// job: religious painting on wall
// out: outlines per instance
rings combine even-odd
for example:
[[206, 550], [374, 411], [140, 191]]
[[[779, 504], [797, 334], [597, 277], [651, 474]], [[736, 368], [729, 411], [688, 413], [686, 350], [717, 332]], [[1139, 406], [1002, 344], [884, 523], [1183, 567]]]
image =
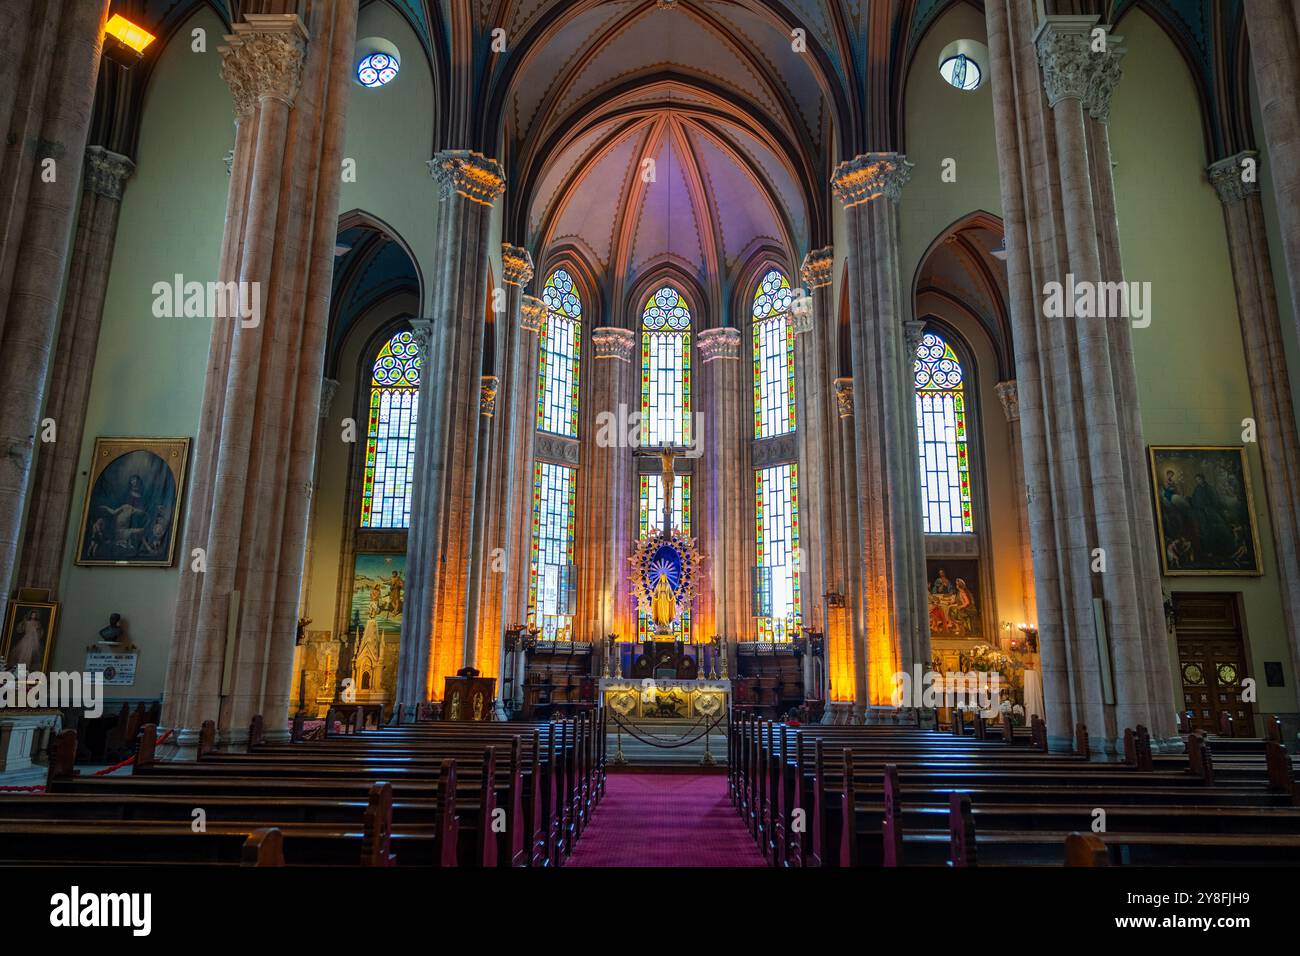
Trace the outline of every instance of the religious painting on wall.
[[6, 669], [16, 673], [20, 665], [29, 673], [46, 672], [52, 650], [54, 629], [58, 608], [56, 603], [16, 600], [9, 603], [3, 636], [0, 640], [0, 658], [4, 659]]
[[97, 438], [94, 447], [75, 563], [81, 566], [172, 566], [190, 439]]
[[360, 637], [353, 655], [353, 686], [359, 702], [376, 701], [390, 699], [396, 684], [396, 672], [405, 590], [406, 557], [404, 553], [358, 553], [355, 559], [349, 622], [353, 626], [360, 625]]
[[927, 559], [927, 584], [930, 626], [932, 637], [956, 639], [975, 639], [984, 637], [982, 605], [979, 593], [979, 574], [978, 561], [973, 559], [932, 559]]
[[1149, 451], [1162, 570], [1165, 575], [1259, 575], [1263, 573], [1247, 462], [1243, 446], [1150, 446]]

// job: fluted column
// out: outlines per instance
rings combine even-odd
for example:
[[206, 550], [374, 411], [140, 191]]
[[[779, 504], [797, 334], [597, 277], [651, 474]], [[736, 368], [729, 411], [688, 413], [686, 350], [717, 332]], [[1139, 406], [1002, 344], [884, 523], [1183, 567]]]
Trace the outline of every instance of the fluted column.
[[478, 618], [470, 613], [475, 507], [478, 484], [480, 417], [480, 379], [483, 362], [486, 273], [492, 207], [505, 189], [500, 163], [470, 150], [446, 150], [429, 162], [430, 173], [442, 192], [437, 208], [436, 267], [430, 282], [430, 314], [435, 317], [430, 353], [421, 382], [420, 417], [416, 439], [411, 526], [408, 537], [408, 584], [399, 667], [399, 699], [405, 706], [441, 698], [444, 679], [459, 670], [478, 629]]
[[[838, 453], [837, 509], [843, 523], [837, 549], [843, 573], [843, 606], [839, 611], [841, 625], [834, 633], [835, 647], [828, 646], [827, 655], [836, 664], [831, 670], [831, 700], [828, 710], [828, 722], [839, 724], [861, 723], [869, 698], [867, 671], [867, 635], [862, 600], [861, 565], [858, 560], [857, 513], [857, 491], [853, 381], [851, 377], [838, 377], [832, 382], [836, 408], [836, 429], [838, 433]], [[828, 634], [828, 645], [833, 636]]]
[[1207, 172], [1223, 206], [1259, 450], [1262, 461], [1285, 621], [1295, 673], [1300, 673], [1300, 531], [1300, 447], [1286, 362], [1285, 349], [1259, 188], [1254, 176], [1242, 177], [1256, 157], [1253, 151], [1229, 157], [1211, 165]]
[[1295, 0], [1250, 0], [1243, 4], [1264, 135], [1268, 150], [1269, 169], [1273, 184], [1293, 317], [1300, 329], [1300, 161], [1300, 97], [1296, 94], [1300, 87], [1300, 7]]
[[[583, 443], [581, 485], [584, 491], [578, 523], [580, 583], [575, 619], [595, 644], [611, 632], [628, 641], [636, 638], [636, 616], [628, 581], [633, 529], [636, 523], [633, 450], [625, 441], [629, 427], [627, 415], [632, 408], [635, 379], [633, 361], [637, 335], [629, 329], [601, 326], [590, 331], [591, 357], [584, 383], [586, 435]], [[613, 429], [595, 424], [602, 416], [612, 416]]]
[[836, 256], [830, 246], [806, 254], [799, 272], [809, 298], [803, 307], [810, 311], [796, 346], [796, 395], [799, 409], [796, 424], [801, 473], [800, 478], [801, 498], [800, 541], [810, 578], [805, 601], [819, 611], [815, 619], [805, 613], [805, 623], [826, 634], [826, 667], [822, 687], [807, 688], [807, 695], [835, 701], [831, 684], [845, 701], [852, 697], [853, 656], [844, 657], [840, 632], [847, 627], [841, 609], [828, 607], [827, 592], [844, 593], [839, 545], [842, 523], [837, 504], [840, 465], [835, 400], [831, 387], [832, 374], [840, 363], [831, 364], [830, 340], [839, 338], [833, 317], [831, 294], [831, 272]]
[[[14, 582], [20, 531], [29, 496], [35, 437], [39, 430], [59, 315], [59, 305], [78, 198], [109, 0], [7, 0], [0, 39], [0, 126], [10, 137], [4, 151], [5, 178], [0, 188], [0, 380], [5, 383], [5, 398], [0, 404], [0, 586], [7, 597]], [[74, 460], [80, 446], [60, 424], [60, 436]], [[34, 570], [48, 576], [47, 560]], [[41, 520], [58, 521], [57, 512]], [[37, 583], [19, 580], [18, 586]]]
[[734, 328], [720, 327], [702, 330], [697, 336], [700, 365], [698, 388], [704, 435], [695, 437], [705, 450], [696, 474], [700, 476], [700, 548], [706, 556], [710, 603], [701, 609], [706, 630], [711, 619], [711, 633], [702, 633], [704, 640], [718, 635], [729, 642], [728, 660], [737, 661], [735, 642], [752, 639], [754, 633], [750, 592], [750, 569], [756, 559], [745, 528], [753, 523], [753, 473], [749, 464], [752, 427], [747, 425], [742, 394], [741, 332]]
[[[488, 519], [481, 577], [478, 646], [474, 663], [485, 675], [504, 677], [502, 666], [504, 628], [518, 619], [507, 620], [507, 592], [514, 567], [525, 562], [508, 533], [513, 519], [530, 504], [531, 498], [518, 498], [510, 492], [516, 488], [517, 472], [522, 466], [512, 453], [522, 428], [533, 429], [534, 417], [521, 409], [537, 385], [533, 380], [521, 380], [521, 348], [536, 350], [536, 340], [523, 329], [520, 315], [525, 289], [534, 272], [533, 260], [526, 249], [506, 243], [502, 245], [503, 276], [505, 293], [504, 334], [499, 336], [497, 392], [492, 401], [492, 449], [487, 497]], [[499, 679], [497, 689], [500, 698], [504, 689]]]
[[473, 500], [474, 516], [470, 532], [468, 585], [466, 592], [464, 644], [462, 665], [477, 668], [484, 677], [498, 677], [501, 639], [481, 627], [485, 579], [491, 572], [492, 559], [487, 546], [489, 529], [492, 522], [491, 506], [493, 489], [491, 472], [496, 442], [496, 412], [500, 379], [495, 375], [481, 375], [479, 381], [479, 407], [477, 443], [476, 488]]
[[1097, 748], [1115, 753], [1125, 728], [1146, 725], [1155, 739], [1173, 745], [1175, 708], [1132, 349], [1132, 333], [1128, 316], [1077, 318], [1048, 315], [1043, 303], [1054, 287], [1073, 300], [1076, 285], [1123, 281], [1106, 119], [1124, 51], [1117, 37], [1109, 37], [1104, 51], [1093, 53], [1095, 17], [1050, 17], [1038, 25], [1032, 7], [1015, 0], [992, 0], [986, 6], [1007, 247], [1011, 314], [1016, 350], [1017, 386], [1049, 740], [1052, 749], [1069, 749], [1075, 724], [1085, 723]]
[[1008, 425], [1008, 441], [1015, 494], [1020, 555], [1023, 614], [1022, 622], [1031, 625], [1036, 624], [1037, 616], [1034, 587], [1033, 556], [1028, 513], [1023, 451], [1020, 430], [1020, 414], [1017, 384], [1014, 379], [995, 384], [995, 389], [1002, 404]]
[[93, 368], [123, 191], [135, 165], [129, 158], [94, 145], [86, 150], [85, 172], [58, 335], [43, 417], [54, 420], [58, 440], [42, 446], [37, 460], [17, 579], [20, 586], [46, 588], [57, 595], [88, 400], [91, 377], [87, 370]]
[[545, 302], [536, 296], [522, 295], [519, 318], [521, 332], [519, 353], [513, 367], [518, 371], [519, 389], [511, 393], [512, 421], [516, 423], [512, 440], [512, 470], [509, 490], [510, 500], [518, 504], [510, 512], [507, 532], [512, 559], [506, 569], [506, 624], [525, 624], [528, 614], [528, 588], [533, 518], [532, 502], [534, 485], [536, 430], [536, 409], [539, 367], [539, 333], [546, 311]]
[[856, 493], [858, 560], [862, 563], [859, 606], [865, 628], [869, 701], [873, 707], [888, 707], [894, 691], [893, 674], [930, 660], [929, 626], [924, 584], [924, 548], [919, 507], [919, 479], [910, 370], [905, 372], [907, 361], [904, 322], [911, 313], [901, 293], [897, 208], [910, 175], [910, 164], [896, 153], [871, 153], [839, 165], [831, 181], [834, 193], [844, 206], [849, 240], [848, 262], [856, 466], [854, 476]]
[[224, 76], [235, 100], [236, 141], [218, 281], [241, 284], [260, 308], [260, 316], [214, 319], [206, 383], [187, 510], [181, 580], [164, 703], [164, 723], [178, 729], [177, 742], [183, 750], [195, 745], [202, 720], [215, 718], [223, 742], [243, 744], [252, 715], [262, 714], [270, 737], [287, 737], [287, 715], [315, 457], [338, 210], [339, 178], [357, 13], [357, 0], [310, 0], [302, 5], [304, 16], [247, 14], [221, 50]]

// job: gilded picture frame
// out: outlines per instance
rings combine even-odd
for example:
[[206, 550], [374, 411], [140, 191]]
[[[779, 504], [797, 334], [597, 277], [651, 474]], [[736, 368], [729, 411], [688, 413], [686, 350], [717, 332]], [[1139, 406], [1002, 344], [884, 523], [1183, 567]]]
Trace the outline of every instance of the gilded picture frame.
[[1171, 445], [1149, 446], [1149, 462], [1162, 573], [1167, 576], [1260, 576], [1264, 574], [1248, 460], [1243, 446], [1213, 445], [1177, 446]]
[[16, 672], [18, 666], [23, 665], [29, 673], [46, 673], [52, 652], [59, 605], [53, 602], [41, 601], [11, 600], [8, 605], [3, 635], [0, 639], [0, 658], [4, 659], [6, 669]]
[[74, 561], [77, 566], [136, 567], [169, 567], [173, 564], [191, 440], [187, 438], [96, 438], [90, 466]]

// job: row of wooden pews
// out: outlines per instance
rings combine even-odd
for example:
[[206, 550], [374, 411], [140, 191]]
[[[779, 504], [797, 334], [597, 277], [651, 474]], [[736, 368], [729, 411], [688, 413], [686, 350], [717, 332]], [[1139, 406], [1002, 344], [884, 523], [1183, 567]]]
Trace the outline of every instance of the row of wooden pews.
[[253, 720], [247, 753], [217, 753], [213, 723], [206, 723], [197, 761], [158, 761], [156, 728], [151, 724], [141, 729], [138, 752], [130, 775], [84, 776], [75, 773], [76, 732], [67, 730], [54, 741], [45, 793], [0, 794], [0, 865], [57, 864], [400, 865], [488, 867], [557, 866], [571, 853], [605, 787], [604, 729], [598, 717], [584, 714], [569, 720], [535, 723], [473, 723], [418, 722], [309, 741], [268, 744], [260, 717]]
[[941, 865], [1012, 865], [1136, 863], [1155, 865], [1295, 864], [1300, 861], [1300, 813], [1295, 762], [1282, 744], [1278, 725], [1270, 725], [1270, 738], [1259, 742], [1190, 736], [1185, 755], [1154, 755], [1144, 727], [1127, 732], [1125, 762], [1089, 762], [1086, 730], [1076, 729], [1076, 754], [1047, 753], [1046, 728], [1037, 719], [1027, 733], [1006, 723], [987, 726], [979, 719], [968, 730], [959, 717], [953, 734], [898, 726], [788, 726], [741, 716], [733, 720], [729, 744], [729, 786], [731, 799], [769, 863], [776, 866]]

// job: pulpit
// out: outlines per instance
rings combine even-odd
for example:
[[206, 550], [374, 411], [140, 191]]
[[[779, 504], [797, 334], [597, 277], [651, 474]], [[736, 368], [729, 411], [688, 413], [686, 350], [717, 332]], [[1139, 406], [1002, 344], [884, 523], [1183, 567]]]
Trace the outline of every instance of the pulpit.
[[463, 671], [455, 677], [446, 677], [443, 701], [443, 715], [445, 720], [464, 722], [489, 721], [494, 719], [495, 678], [478, 676], [477, 670], [469, 674]]

